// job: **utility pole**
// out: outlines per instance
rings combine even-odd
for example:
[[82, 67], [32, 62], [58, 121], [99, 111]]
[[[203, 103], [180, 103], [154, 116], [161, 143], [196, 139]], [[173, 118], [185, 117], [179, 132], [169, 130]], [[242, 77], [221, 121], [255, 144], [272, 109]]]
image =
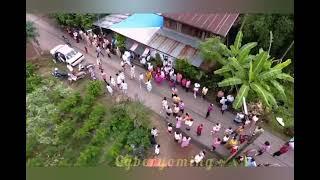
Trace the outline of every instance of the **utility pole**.
[[268, 54], [270, 54], [270, 51], [273, 40], [273, 35], [271, 30], [270, 32], [270, 36], [269, 45]]
[[[102, 25], [99, 25], [100, 30], [100, 34], [103, 35], [103, 34], [101, 26]], [[98, 16], [98, 20], [99, 24], [102, 24], [100, 22], [100, 14], [98, 14], [97, 18]]]
[[293, 40], [290, 45], [287, 49], [283, 55], [280, 59], [280, 64], [282, 61], [282, 60], [291, 48], [293, 46], [294, 42], [294, 40]]

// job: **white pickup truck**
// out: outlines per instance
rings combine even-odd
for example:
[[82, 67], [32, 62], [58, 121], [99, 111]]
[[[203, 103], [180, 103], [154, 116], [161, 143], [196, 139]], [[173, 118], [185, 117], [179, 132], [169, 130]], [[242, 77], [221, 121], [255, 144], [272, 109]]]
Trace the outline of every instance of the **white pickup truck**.
[[79, 52], [76, 51], [72, 48], [65, 44], [66, 45], [59, 45], [55, 47], [51, 50], [50, 49], [50, 54], [53, 56], [56, 61], [64, 62], [74, 67], [75, 66], [77, 65], [85, 59], [83, 55]]

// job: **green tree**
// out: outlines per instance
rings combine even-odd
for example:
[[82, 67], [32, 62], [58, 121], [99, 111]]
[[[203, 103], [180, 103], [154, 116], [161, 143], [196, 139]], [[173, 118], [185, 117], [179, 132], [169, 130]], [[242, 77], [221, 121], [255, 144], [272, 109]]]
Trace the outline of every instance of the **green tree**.
[[199, 47], [200, 53], [205, 62], [211, 63], [212, 65], [213, 66], [216, 61], [217, 61], [222, 64], [221, 61], [224, 55], [227, 55], [227, 47], [222, 43], [221, 38], [217, 37], [212, 37], [214, 38], [210, 38], [206, 39], [206, 41], [200, 43]]
[[236, 110], [242, 106], [243, 98], [248, 96], [248, 94], [252, 95], [258, 98], [263, 102], [265, 106], [270, 107], [277, 107], [277, 101], [274, 96], [274, 94], [280, 94], [282, 100], [286, 101], [286, 95], [284, 87], [281, 85], [282, 81], [286, 81], [293, 82], [294, 78], [287, 74], [281, 71], [291, 63], [290, 59], [286, 60], [285, 62], [274, 65], [273, 64], [268, 53], [261, 49], [259, 51], [255, 56], [250, 55], [250, 50], [255, 47], [258, 43], [252, 42], [248, 43], [242, 46], [241, 45], [243, 35], [241, 31], [239, 31], [236, 38], [234, 44], [230, 46], [230, 49], [227, 54], [227, 59], [222, 58], [223, 67], [213, 72], [216, 74], [220, 74], [226, 78], [218, 84], [219, 87], [232, 86], [241, 86], [234, 101], [233, 106]]
[[[294, 37], [294, 19], [293, 15], [273, 14], [249, 14], [251, 15], [246, 15], [246, 19], [243, 25], [242, 30], [244, 34], [243, 40], [247, 42], [257, 41], [263, 49], [269, 49], [269, 32], [272, 31], [273, 36], [273, 40], [270, 52], [270, 55], [279, 59], [284, 54], [286, 50], [290, 45]], [[287, 54], [285, 58], [293, 59], [293, 47]], [[258, 52], [258, 49], [256, 47], [255, 52]]]
[[39, 34], [35, 26], [34, 27], [34, 23], [30, 21], [26, 21], [26, 38], [27, 42], [30, 42], [30, 40], [35, 40], [39, 35]]
[[92, 28], [93, 23], [97, 20], [98, 16], [98, 14], [85, 14], [67, 13], [57, 13], [53, 15], [53, 16], [60, 25], [68, 27], [80, 28], [87, 29], [85, 30]]

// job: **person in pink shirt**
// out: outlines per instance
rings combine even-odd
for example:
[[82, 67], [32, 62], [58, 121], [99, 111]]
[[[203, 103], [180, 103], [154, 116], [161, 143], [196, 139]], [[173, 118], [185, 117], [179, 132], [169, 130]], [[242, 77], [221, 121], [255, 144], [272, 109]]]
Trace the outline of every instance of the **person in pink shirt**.
[[176, 78], [177, 84], [180, 84], [182, 79], [182, 74], [178, 73], [177, 74]]
[[182, 149], [184, 147], [187, 147], [189, 145], [191, 138], [188, 136], [184, 136], [186, 137], [183, 137], [181, 145]]
[[187, 80], [185, 79], [187, 78], [183, 78], [181, 81], [181, 85], [184, 89], [185, 88]]
[[191, 81], [189, 80], [187, 80], [186, 83], [186, 92], [188, 92], [188, 90], [189, 90], [191, 85]]
[[216, 137], [213, 139], [212, 150], [210, 151], [214, 151], [216, 148], [216, 146], [221, 144], [221, 139]]

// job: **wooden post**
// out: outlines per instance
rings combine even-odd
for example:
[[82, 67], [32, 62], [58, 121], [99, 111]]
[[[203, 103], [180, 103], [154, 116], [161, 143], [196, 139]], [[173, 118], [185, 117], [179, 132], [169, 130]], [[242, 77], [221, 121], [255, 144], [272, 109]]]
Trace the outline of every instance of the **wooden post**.
[[294, 43], [294, 40], [293, 40], [283, 55], [280, 59], [280, 64], [282, 61], [282, 60], [285, 56], [289, 50], [290, 50]]

